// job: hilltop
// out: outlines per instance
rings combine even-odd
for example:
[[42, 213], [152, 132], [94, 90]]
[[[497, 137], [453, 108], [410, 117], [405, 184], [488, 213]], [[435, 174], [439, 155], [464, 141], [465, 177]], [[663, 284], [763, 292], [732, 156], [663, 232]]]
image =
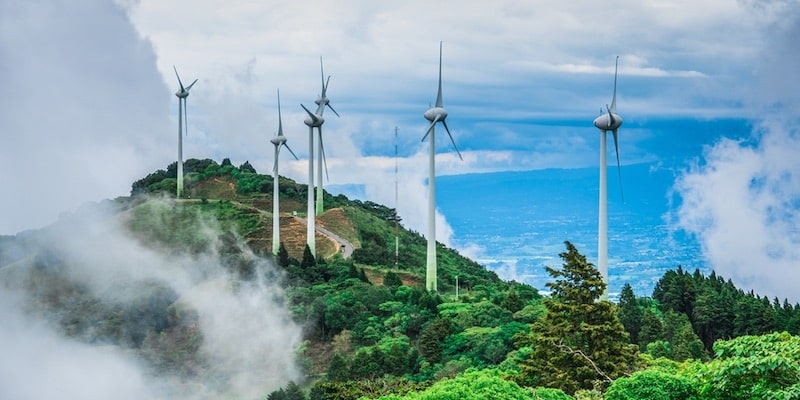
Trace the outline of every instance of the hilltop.
[[[425, 252], [425, 239], [418, 233], [407, 229], [400, 224], [397, 229], [399, 248], [397, 261], [394, 252], [396, 211], [383, 205], [368, 201], [352, 200], [343, 195], [334, 196], [324, 191], [324, 212], [316, 217], [318, 227], [317, 234], [317, 257], [327, 260], [334, 258], [341, 252], [341, 244], [326, 231], [343, 240], [352, 250], [353, 262], [367, 267], [368, 272], [391, 269], [412, 281], [424, 280]], [[232, 223], [253, 251], [260, 255], [268, 255], [272, 239], [272, 225], [273, 177], [260, 174], [247, 162], [236, 168], [227, 158], [219, 164], [209, 159], [191, 159], [184, 162], [186, 197], [180, 201], [184, 206], [195, 206], [214, 211], [218, 217]], [[285, 177], [280, 177], [279, 186], [281, 221], [281, 240], [290, 258], [299, 260], [303, 258], [306, 236], [305, 216], [306, 212], [307, 186]], [[440, 286], [443, 292], [454, 291], [455, 276], [459, 275], [459, 286], [467, 288], [476, 285], [501, 283], [497, 275], [455, 251], [439, 244], [438, 253]], [[164, 170], [158, 170], [133, 183], [131, 196], [135, 197], [141, 194], [174, 196], [176, 167], [174, 162]], [[380, 274], [374, 272], [375, 278], [380, 282]]]

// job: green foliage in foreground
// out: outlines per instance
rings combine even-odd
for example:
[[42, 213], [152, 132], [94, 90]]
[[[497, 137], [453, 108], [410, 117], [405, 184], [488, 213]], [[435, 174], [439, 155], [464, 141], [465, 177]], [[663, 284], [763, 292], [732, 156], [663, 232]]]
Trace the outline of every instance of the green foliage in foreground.
[[[493, 400], [498, 399], [517, 400], [527, 400], [534, 399], [533, 393], [504, 378], [499, 370], [491, 369], [483, 370], [470, 370], [453, 378], [443, 379], [422, 392], [413, 392], [403, 396], [392, 395], [380, 397], [379, 400]], [[559, 399], [552, 395], [551, 397], [539, 397], [549, 399]]]
[[605, 400], [628, 400], [632, 399], [643, 400], [697, 400], [697, 390], [689, 379], [667, 373], [654, 370], [645, 370], [633, 374], [629, 377], [619, 378], [612, 383], [605, 395]]
[[745, 336], [727, 341], [719, 341], [713, 346], [717, 358], [705, 364], [695, 363], [689, 371], [694, 377], [700, 393], [705, 399], [731, 400], [738, 399], [800, 399], [800, 338], [784, 332], [757, 336]]

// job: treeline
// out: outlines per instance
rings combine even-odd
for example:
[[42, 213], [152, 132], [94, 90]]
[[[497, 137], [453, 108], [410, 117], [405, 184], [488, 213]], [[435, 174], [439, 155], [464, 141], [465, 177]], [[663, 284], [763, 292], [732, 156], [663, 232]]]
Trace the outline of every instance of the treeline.
[[[224, 178], [235, 184], [237, 195], [247, 196], [257, 194], [272, 194], [273, 176], [256, 173], [256, 169], [247, 161], [237, 167], [232, 164], [229, 158], [224, 158], [220, 164], [210, 159], [191, 159], [183, 161], [186, 188], [189, 192], [200, 183], [213, 178]], [[160, 169], [149, 174], [145, 177], [136, 181], [132, 185], [131, 195], [163, 193], [169, 195], [174, 195], [176, 191], [177, 179], [177, 162], [173, 162], [164, 169]], [[282, 194], [292, 197], [300, 195], [300, 191], [305, 191], [305, 185], [298, 185], [292, 180], [281, 177], [280, 190]]]
[[726, 340], [747, 335], [757, 335], [784, 331], [796, 336], [800, 328], [800, 304], [790, 304], [786, 298], [782, 302], [777, 298], [771, 299], [737, 288], [730, 279], [726, 280], [712, 271], [707, 277], [697, 269], [691, 274], [679, 266], [676, 270], [668, 270], [656, 284], [651, 298], [635, 296], [629, 284], [622, 289], [619, 304], [619, 316], [631, 338], [631, 342], [639, 345], [642, 350], [656, 356], [664, 356], [680, 361], [690, 358], [708, 358], [712, 353], [714, 343], [719, 340]]
[[[458, 297], [426, 292], [421, 286], [405, 285], [395, 272], [335, 259], [324, 265], [305, 258], [303, 268], [287, 266], [289, 298], [297, 320], [306, 322], [309, 345], [304, 353], [309, 380], [306, 393], [273, 392], [266, 399], [437, 399], [446, 394], [466, 399], [483, 399], [502, 392], [505, 398], [534, 399], [697, 399], [800, 398], [800, 339], [789, 330], [796, 329], [797, 306], [787, 306], [740, 290], [715, 274], [687, 273], [681, 268], [664, 273], [651, 297], [637, 297], [627, 284], [618, 304], [598, 300], [606, 287], [595, 267], [568, 242], [561, 268], [549, 268], [551, 297], [541, 298], [532, 287], [512, 282], [486, 281]], [[707, 347], [704, 327], [718, 324], [731, 328]], [[709, 304], [730, 304], [729, 313], [717, 311], [699, 312]], [[375, 281], [375, 272], [382, 271], [382, 284], [373, 284], [365, 275], [366, 268]], [[717, 297], [732, 301], [715, 303]]]

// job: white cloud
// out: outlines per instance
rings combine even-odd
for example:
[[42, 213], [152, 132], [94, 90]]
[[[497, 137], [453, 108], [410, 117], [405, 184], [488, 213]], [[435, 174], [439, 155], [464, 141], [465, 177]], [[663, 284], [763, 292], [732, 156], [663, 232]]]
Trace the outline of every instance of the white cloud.
[[796, 288], [800, 281], [797, 271], [800, 265], [800, 217], [797, 212], [800, 205], [800, 160], [796, 157], [800, 146], [800, 131], [787, 131], [781, 126], [764, 126], [765, 131], [756, 137], [758, 144], [753, 144], [724, 139], [706, 151], [704, 163], [689, 170], [676, 183], [676, 188], [683, 200], [677, 215], [680, 228], [699, 236], [704, 254], [713, 269], [720, 275], [731, 278], [741, 288], [754, 289], [759, 293], [798, 301]]
[[155, 168], [144, 160], [158, 160], [158, 166], [170, 159], [165, 151], [169, 95], [154, 64], [155, 56], [148, 42], [139, 38], [123, 11], [110, 2], [93, 0], [72, 4], [56, 2], [3, 2], [0, 6], [0, 53], [3, 57], [0, 73], [0, 111], [0, 129], [3, 133], [3, 142], [0, 148], [0, 186], [4, 187], [0, 201], [0, 233], [7, 234], [53, 222], [61, 211], [72, 209], [86, 201], [129, 194], [131, 182]]
[[749, 104], [750, 112], [762, 120], [751, 138], [745, 142], [723, 139], [705, 151], [704, 161], [684, 173], [674, 185], [683, 201], [677, 215], [680, 227], [700, 237], [705, 256], [718, 273], [731, 278], [742, 288], [753, 289], [762, 294], [798, 301], [796, 288], [800, 281], [797, 271], [800, 266], [800, 160], [797, 155], [800, 150], [800, 131], [796, 128], [798, 120], [797, 107], [799, 97], [795, 90], [782, 89], [786, 83], [800, 80], [800, 59], [794, 51], [800, 32], [800, 15], [795, 7], [778, 17], [768, 11], [786, 4], [777, 2], [758, 5], [756, 9], [775, 18], [765, 35], [767, 45], [757, 67], [760, 78], [752, 88]]

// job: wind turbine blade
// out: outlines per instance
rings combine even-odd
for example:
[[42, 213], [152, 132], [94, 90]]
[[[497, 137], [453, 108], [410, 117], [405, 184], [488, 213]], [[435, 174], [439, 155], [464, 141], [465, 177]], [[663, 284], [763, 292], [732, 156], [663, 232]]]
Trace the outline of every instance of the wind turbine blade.
[[333, 113], [338, 117], [340, 117], [338, 113], [336, 111], [330, 104], [329, 102], [327, 105], [328, 109], [329, 107]]
[[199, 79], [195, 79], [190, 85], [186, 87], [186, 91], [188, 92], [192, 87], [198, 80]]
[[436, 104], [436, 107], [443, 107], [442, 94], [442, 43], [440, 40], [440, 57], [439, 68], [438, 91]]
[[184, 111], [183, 115], [184, 119], [184, 126], [185, 136], [189, 137], [188, 136], [188, 105], [187, 98], [183, 98], [182, 100], [184, 104], [184, 108], [183, 106]]
[[321, 82], [322, 88], [321, 97], [325, 96], [327, 86], [325, 82], [323, 66], [322, 56], [320, 56], [320, 60], [321, 78]]
[[454, 147], [460, 159], [463, 161], [463, 158], [461, 154], [447, 125], [445, 120], [442, 120], [442, 122]]
[[280, 101], [280, 97], [279, 88], [277, 91], [278, 104], [279, 122], [278, 132], [278, 136], [283, 136], [282, 125], [281, 110]]
[[176, 76], [178, 80], [181, 91], [182, 92], [184, 91], [184, 87], [180, 79], [179, 75], [175, 66], [173, 64], [173, 68], [176, 74]]
[[616, 98], [617, 78], [618, 64], [619, 56], [616, 57], [615, 70], [614, 89], [613, 93], [612, 102], [610, 108], [610, 112], [612, 112], [616, 113]]
[[284, 142], [283, 146], [285, 146], [289, 152], [293, 155], [296, 160], [300, 160], [299, 159], [287, 144]]
[[320, 96], [324, 97], [326, 96], [327, 88], [329, 85], [330, 80], [331, 76], [329, 75], [327, 79], [327, 81], [323, 82], [322, 93], [322, 95]]
[[326, 178], [329, 182], [329, 177], [327, 163], [325, 153], [323, 140], [322, 136], [321, 127], [318, 128], [319, 136], [319, 142], [321, 153], [321, 157], [323, 161], [324, 166], [326, 175]]
[[425, 134], [421, 140], [421, 142], [424, 142], [434, 127], [436, 123], [439, 119], [438, 115], [431, 123], [428, 130], [427, 130]]
[[612, 112], [608, 105], [606, 105], [608, 113], [609, 118], [608, 125], [609, 127], [615, 124], [615, 120]]
[[319, 117], [315, 114], [313, 113], [307, 108], [302, 104], [301, 105], [301, 106], [307, 113], [312, 120], [312, 121], [316, 122], [319, 121]]
[[618, 133], [617, 129], [612, 131], [615, 148], [616, 160], [617, 158], [618, 173], [620, 189], [621, 197], [624, 204], [624, 193], [622, 184], [621, 171], [618, 144]]

